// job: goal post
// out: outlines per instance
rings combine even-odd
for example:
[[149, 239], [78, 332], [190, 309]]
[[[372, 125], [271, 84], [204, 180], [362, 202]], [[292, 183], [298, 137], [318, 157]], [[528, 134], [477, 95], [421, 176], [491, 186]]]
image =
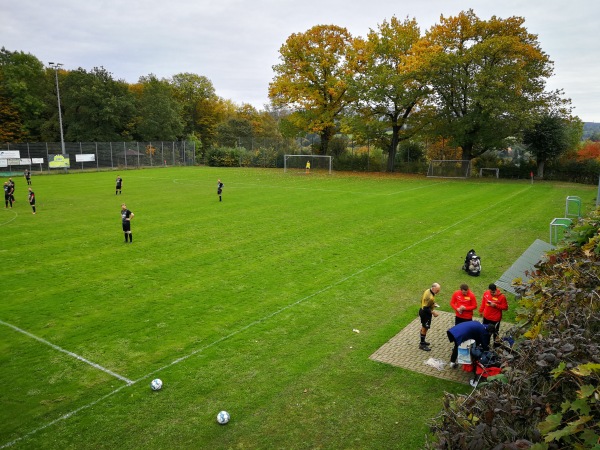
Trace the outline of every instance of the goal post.
[[310, 162], [310, 171], [319, 171], [326, 170], [328, 174], [332, 174], [332, 156], [324, 155], [313, 155], [291, 154], [284, 154], [284, 173], [290, 170], [306, 172], [307, 162]]
[[483, 177], [484, 173], [486, 173], [489, 171], [494, 173], [495, 174], [495, 178], [499, 178], [499, 168], [480, 168], [479, 171], [479, 177]]
[[431, 160], [428, 169], [427, 177], [450, 178], [469, 178], [471, 171], [471, 160]]

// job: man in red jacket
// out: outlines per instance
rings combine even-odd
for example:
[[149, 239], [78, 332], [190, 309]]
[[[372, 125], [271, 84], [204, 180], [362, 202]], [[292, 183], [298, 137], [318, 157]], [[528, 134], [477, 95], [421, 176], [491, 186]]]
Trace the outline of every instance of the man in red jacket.
[[455, 326], [462, 322], [471, 321], [473, 316], [473, 311], [477, 309], [477, 302], [476, 297], [472, 291], [469, 288], [467, 284], [461, 284], [460, 289], [454, 292], [449, 305], [456, 311], [455, 322]]
[[508, 304], [505, 295], [498, 289], [496, 285], [492, 283], [488, 286], [489, 290], [485, 291], [483, 295], [482, 302], [478, 312], [483, 316], [483, 324], [490, 324], [494, 326], [493, 338], [495, 342], [498, 337], [501, 319], [502, 319], [502, 312], [508, 309]]

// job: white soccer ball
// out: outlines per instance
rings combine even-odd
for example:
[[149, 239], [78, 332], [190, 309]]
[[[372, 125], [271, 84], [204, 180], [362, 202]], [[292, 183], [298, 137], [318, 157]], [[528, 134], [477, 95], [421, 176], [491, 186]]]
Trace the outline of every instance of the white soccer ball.
[[217, 416], [217, 422], [222, 425], [224, 425], [228, 423], [230, 419], [230, 416], [228, 412], [226, 411], [220, 411]]
[[162, 380], [161, 380], [157, 378], [157, 379], [152, 380], [151, 385], [152, 390], [156, 391], [161, 389], [163, 384]]

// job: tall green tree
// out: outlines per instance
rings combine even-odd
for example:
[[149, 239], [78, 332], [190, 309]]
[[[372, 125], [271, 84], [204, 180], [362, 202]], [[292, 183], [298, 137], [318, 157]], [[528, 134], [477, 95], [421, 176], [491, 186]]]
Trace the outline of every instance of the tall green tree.
[[131, 137], [131, 131], [130, 127], [135, 110], [133, 97], [126, 83], [122, 81], [115, 81], [109, 72], [101, 67], [88, 72], [81, 68], [77, 70], [65, 73], [61, 77], [60, 95], [64, 110], [63, 120], [65, 140], [71, 142], [116, 141]]
[[168, 80], [159, 80], [155, 75], [151, 74], [149, 76], [140, 78], [138, 87], [135, 91], [137, 108], [137, 117], [134, 138], [145, 141], [171, 141], [179, 139], [183, 136], [184, 127], [180, 103], [176, 100], [173, 87]]
[[402, 22], [393, 16], [390, 22], [385, 21], [379, 25], [378, 30], [370, 30], [366, 42], [355, 40], [356, 59], [361, 61], [361, 69], [350, 85], [350, 90], [357, 100], [355, 109], [361, 119], [353, 122], [359, 124], [357, 131], [361, 134], [369, 133], [371, 140], [375, 137], [380, 146], [388, 151], [388, 171], [392, 172], [399, 143], [414, 136], [420, 128], [418, 117], [413, 120], [414, 113], [419, 111], [419, 106], [426, 97], [428, 92], [424, 78], [416, 59], [419, 55], [415, 46], [420, 40], [420, 30], [415, 20], [406, 19]]
[[537, 176], [543, 179], [545, 163], [551, 160], [558, 158], [569, 150], [575, 149], [583, 133], [583, 124], [578, 118], [562, 117], [559, 113], [551, 112], [544, 115], [532, 127], [525, 131], [523, 141], [535, 157], [537, 164]]
[[524, 26], [524, 19], [520, 17], [498, 18], [494, 16], [489, 20], [480, 20], [471, 9], [455, 17], [443, 18], [427, 32], [423, 44], [428, 50], [425, 60], [428, 65], [428, 76], [433, 95], [430, 99], [438, 111], [432, 120], [436, 134], [450, 138], [452, 145], [462, 147], [463, 159], [471, 159], [480, 155], [489, 149], [504, 148], [506, 138], [520, 134], [521, 130], [534, 123], [541, 110], [550, 103], [558, 101], [556, 93], [545, 93], [546, 79], [552, 75], [554, 65], [541, 49], [536, 35], [530, 34]]
[[269, 86], [269, 97], [275, 107], [287, 106], [295, 110], [287, 119], [305, 131], [318, 133], [320, 137], [320, 153], [326, 154], [329, 142], [336, 132], [337, 122], [340, 115], [352, 100], [348, 93], [348, 81], [355, 75], [357, 68], [351, 57], [352, 35], [344, 28], [332, 25], [318, 25], [303, 33], [291, 34], [279, 50], [281, 63], [272, 67], [276, 75]]
[[248, 119], [231, 117], [218, 125], [218, 143], [220, 146], [231, 147], [235, 147], [242, 146], [246, 143], [253, 137], [252, 125]]
[[25, 139], [24, 129], [19, 112], [14, 105], [9, 97], [4, 92], [1, 82], [2, 75], [0, 73], [0, 142], [19, 142]]
[[[45, 119], [46, 104], [45, 99], [51, 88], [53, 79], [49, 79], [45, 73], [43, 64], [35, 56], [21, 52], [12, 52], [2, 47], [0, 51], [0, 87], [4, 97], [3, 104], [12, 110], [11, 117], [3, 117], [10, 122], [0, 121], [0, 128], [10, 125], [15, 140], [36, 140], [40, 138], [42, 124]], [[17, 133], [16, 124], [21, 128]]]
[[185, 135], [193, 135], [199, 138], [204, 148], [211, 145], [216, 135], [216, 128], [219, 121], [219, 109], [217, 105], [219, 101], [212, 83], [207, 77], [191, 73], [182, 73], [172, 76], [172, 82], [175, 98], [180, 102]]

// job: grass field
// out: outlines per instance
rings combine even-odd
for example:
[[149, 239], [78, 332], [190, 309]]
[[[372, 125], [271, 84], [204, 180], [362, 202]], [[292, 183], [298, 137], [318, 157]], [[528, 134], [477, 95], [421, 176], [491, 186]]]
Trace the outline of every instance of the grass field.
[[[421, 294], [435, 280], [443, 286], [437, 302], [447, 306], [452, 292], [465, 280], [479, 297], [488, 283], [495, 281], [536, 238], [548, 240], [550, 220], [564, 215], [566, 195], [581, 196], [586, 210], [593, 206], [596, 186], [480, 180], [450, 180], [378, 175], [284, 173], [280, 170], [200, 168], [196, 167], [42, 176], [32, 177], [39, 213], [31, 215], [24, 179], [17, 179], [15, 207], [0, 214], [2, 270], [0, 282], [0, 448], [71, 449], [164, 449], [168, 448], [247, 449], [421, 449], [428, 431], [427, 421], [439, 411], [443, 392], [466, 393], [468, 387], [368, 360], [370, 355], [416, 317]], [[474, 247], [482, 258], [483, 276], [473, 279], [460, 270], [466, 252]], [[123, 244], [119, 208], [123, 201], [133, 212], [133, 244]], [[219, 426], [215, 419], [219, 410], [228, 410], [232, 419], [227, 426]], [[118, 173], [124, 178], [123, 195], [115, 196], [113, 186]], [[153, 393], [148, 384], [155, 377], [164, 381], [163, 390]], [[224, 182], [223, 202], [217, 201], [216, 178]]]

